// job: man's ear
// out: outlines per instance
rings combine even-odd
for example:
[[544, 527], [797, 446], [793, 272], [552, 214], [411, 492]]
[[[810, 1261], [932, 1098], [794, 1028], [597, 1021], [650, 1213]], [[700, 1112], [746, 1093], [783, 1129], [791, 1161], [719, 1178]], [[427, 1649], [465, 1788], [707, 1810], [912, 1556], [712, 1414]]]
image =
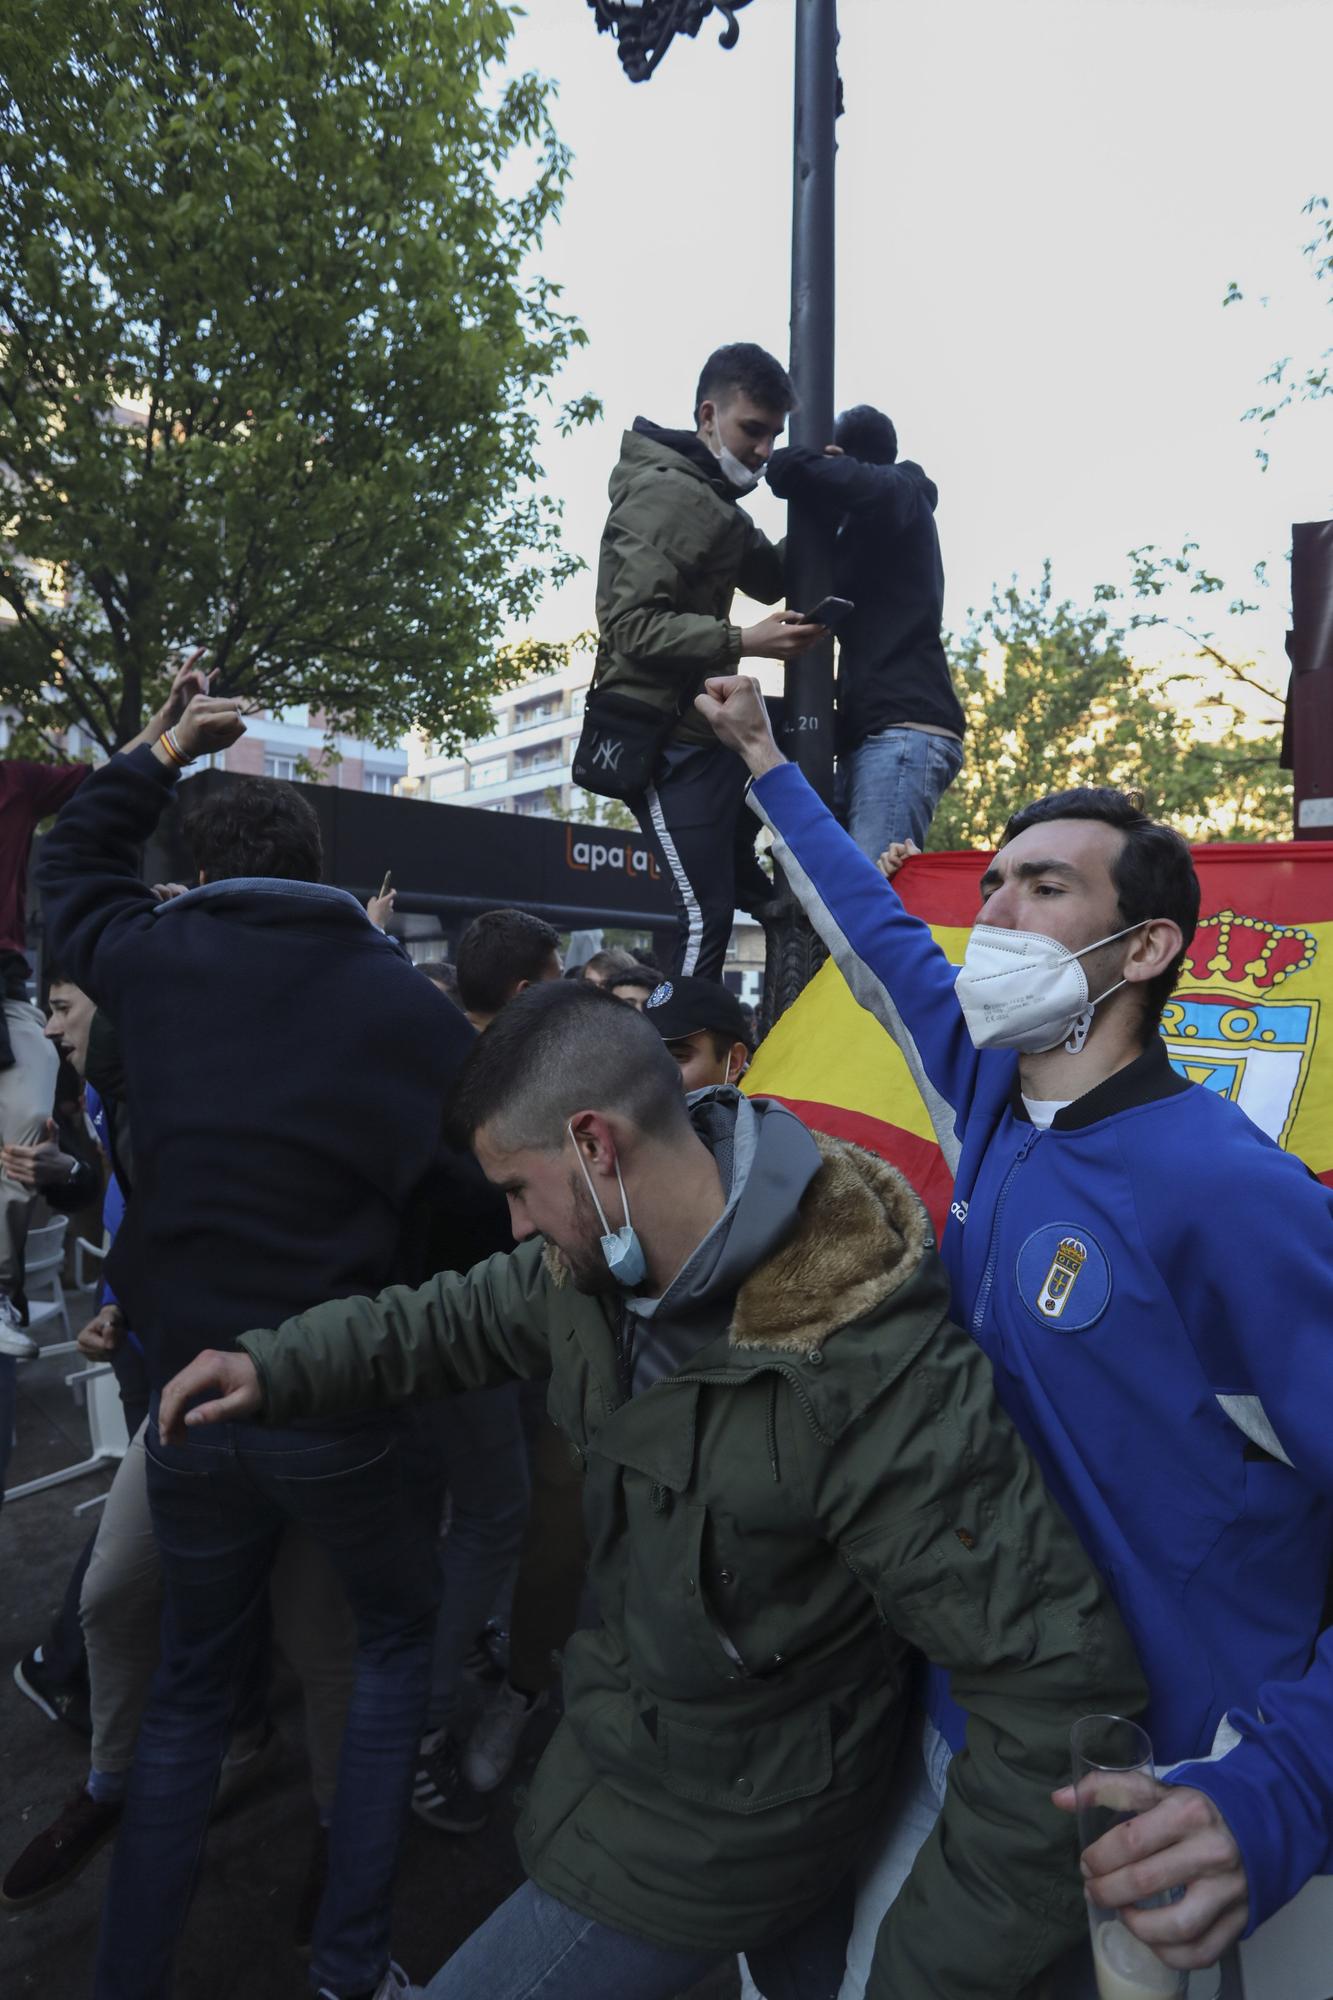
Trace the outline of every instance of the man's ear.
[[591, 1171], [599, 1175], [614, 1176], [617, 1153], [614, 1137], [607, 1121], [601, 1113], [588, 1110], [574, 1112], [567, 1123], [577, 1149]]
[[707, 428], [715, 419], [717, 412], [715, 401], [709, 399], [700, 404], [696, 420], [696, 433], [702, 437]]
[[1128, 983], [1145, 982], [1163, 973], [1182, 948], [1183, 940], [1179, 926], [1171, 919], [1152, 919], [1137, 935], [1126, 958], [1124, 977]]
[[750, 1051], [745, 1043], [738, 1041], [732, 1044], [729, 1054], [726, 1074], [728, 1084], [735, 1084], [744, 1072], [750, 1057]]

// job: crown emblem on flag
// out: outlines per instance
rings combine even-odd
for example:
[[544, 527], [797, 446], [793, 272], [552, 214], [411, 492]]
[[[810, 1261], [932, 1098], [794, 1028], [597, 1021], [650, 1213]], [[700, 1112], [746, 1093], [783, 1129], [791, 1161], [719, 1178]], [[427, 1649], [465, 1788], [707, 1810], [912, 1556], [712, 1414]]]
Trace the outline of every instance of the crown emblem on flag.
[[1223, 910], [1202, 919], [1182, 964], [1181, 983], [1188, 986], [1220, 988], [1231, 994], [1258, 999], [1268, 996], [1292, 976], [1309, 968], [1316, 954], [1317, 940], [1309, 930]]

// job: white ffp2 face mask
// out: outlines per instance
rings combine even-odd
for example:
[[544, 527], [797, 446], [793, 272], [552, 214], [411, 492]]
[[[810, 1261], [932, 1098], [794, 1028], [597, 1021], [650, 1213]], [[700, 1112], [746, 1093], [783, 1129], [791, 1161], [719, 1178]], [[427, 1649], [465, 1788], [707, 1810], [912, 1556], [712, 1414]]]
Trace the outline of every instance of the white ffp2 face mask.
[[619, 1230], [612, 1230], [572, 1130], [572, 1125], [566, 1125], [604, 1232], [600, 1240], [607, 1267], [616, 1282], [627, 1289], [632, 1289], [643, 1281], [646, 1271], [646, 1260], [641, 1244], [631, 1223], [630, 1212], [618, 1159], [616, 1163], [616, 1174], [625, 1221]]
[[742, 494], [754, 490], [759, 482], [759, 474], [751, 470], [722, 440], [720, 429], [715, 418], [713, 428], [716, 442], [710, 441], [710, 447], [717, 459], [724, 476], [733, 487]]
[[1096, 1006], [1126, 983], [1123, 978], [1091, 1001], [1081, 958], [1153, 920], [1143, 920], [1073, 952], [1048, 936], [977, 923], [972, 929], [955, 989], [972, 1042], [979, 1050], [1012, 1049], [1022, 1053], [1039, 1053], [1063, 1045], [1067, 1052], [1078, 1053], [1086, 1042]]

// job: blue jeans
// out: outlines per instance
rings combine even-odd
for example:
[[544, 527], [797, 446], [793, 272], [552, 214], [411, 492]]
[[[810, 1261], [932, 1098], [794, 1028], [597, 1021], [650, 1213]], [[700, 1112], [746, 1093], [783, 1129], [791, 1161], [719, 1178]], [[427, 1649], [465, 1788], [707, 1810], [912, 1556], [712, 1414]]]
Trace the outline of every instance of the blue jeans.
[[315, 1926], [310, 1983], [340, 1993], [373, 1987], [387, 1969], [392, 1885], [425, 1713], [437, 1585], [432, 1552], [410, 1503], [399, 1462], [395, 1421], [381, 1417], [335, 1428], [218, 1424], [170, 1447], [161, 1443], [154, 1408], [145, 1437], [149, 1501], [165, 1586], [161, 1660], [143, 1719], [110, 1875], [95, 1976], [95, 2000], [167, 2000], [173, 1950], [186, 1915], [225, 1745], [254, 1653], [274, 1551], [288, 1521], [301, 1522], [328, 1551], [353, 1608], [358, 1630], [356, 1677], [345, 1728], [330, 1839], [328, 1884]]
[[[528, 1880], [468, 1939], [422, 1991], [426, 2000], [568, 2000], [672, 2000], [701, 1981], [724, 1955], [670, 1948], [637, 1938], [580, 1915]], [[842, 1977], [854, 1889], [850, 1878], [826, 1905], [782, 1940], [750, 1951], [748, 1958], [766, 2000], [835, 2000]]]
[[910, 839], [923, 848], [938, 802], [963, 765], [962, 745], [952, 739], [905, 727], [893, 727], [870, 735], [841, 762], [839, 775], [848, 832], [862, 852], [874, 860], [893, 842]]

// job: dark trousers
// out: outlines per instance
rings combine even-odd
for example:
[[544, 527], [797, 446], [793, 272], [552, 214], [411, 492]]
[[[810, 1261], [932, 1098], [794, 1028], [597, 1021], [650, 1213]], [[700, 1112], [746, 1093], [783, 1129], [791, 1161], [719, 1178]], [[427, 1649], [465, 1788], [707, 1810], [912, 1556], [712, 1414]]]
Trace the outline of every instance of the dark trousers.
[[632, 804], [642, 832], [654, 846], [671, 891], [677, 914], [677, 940], [670, 971], [674, 975], [695, 975], [720, 981], [737, 906], [748, 910], [772, 894], [772, 886], [753, 853], [758, 824], [743, 801], [748, 775], [741, 759], [723, 746], [671, 743], [660, 758], [654, 785]]
[[254, 1636], [278, 1541], [288, 1522], [299, 1522], [327, 1549], [354, 1611], [358, 1633], [356, 1677], [346, 1722], [330, 1836], [328, 1884], [315, 1926], [310, 1984], [340, 1993], [374, 1988], [388, 1966], [392, 1887], [426, 1708], [437, 1585], [433, 1556], [402, 1479], [395, 1423], [382, 1417], [340, 1427], [293, 1428], [224, 1423], [193, 1432], [183, 1445], [163, 1445], [153, 1411], [145, 1436], [149, 1501], [165, 1579], [162, 1656], [142, 1723], [108, 1887], [95, 1979], [95, 2000], [167, 2000], [173, 1950], [188, 1908], [223, 1753], [254, 1653]]

